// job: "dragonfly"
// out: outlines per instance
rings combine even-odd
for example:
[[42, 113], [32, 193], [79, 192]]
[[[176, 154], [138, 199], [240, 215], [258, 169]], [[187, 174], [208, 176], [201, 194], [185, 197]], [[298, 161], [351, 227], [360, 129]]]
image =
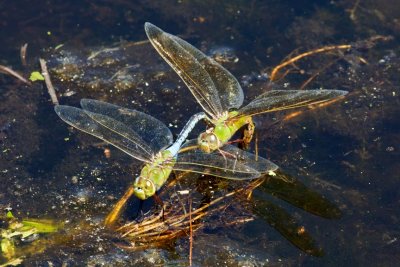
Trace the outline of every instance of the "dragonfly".
[[296, 108], [314, 104], [318, 104], [342, 97], [348, 93], [343, 90], [270, 90], [260, 95], [248, 104], [242, 107], [244, 96], [242, 88], [236, 78], [227, 70], [213, 59], [207, 56], [189, 43], [178, 37], [165, 32], [156, 26], [147, 22], [145, 26], [145, 31], [150, 42], [161, 56], [174, 70], [184, 82], [202, 108], [208, 115], [206, 119], [209, 125], [205, 131], [198, 136], [198, 146], [203, 152], [210, 153], [219, 149], [227, 143], [240, 128], [246, 127], [241, 141], [244, 147], [248, 147], [256, 128], [251, 117], [258, 114]]
[[[231, 157], [222, 156], [218, 153], [207, 154], [198, 149], [192, 149], [186, 144], [182, 150], [183, 143], [196, 124], [206, 116], [202, 111], [192, 116], [182, 130], [174, 143], [173, 136], [167, 125], [157, 119], [143, 112], [92, 99], [83, 99], [79, 102], [82, 108], [63, 105], [54, 106], [58, 116], [69, 125], [98, 138], [114, 146], [134, 158], [145, 163], [140, 173], [134, 180], [132, 187], [134, 195], [139, 199], [144, 200], [152, 196], [156, 196], [156, 192], [164, 185], [173, 170], [194, 172], [234, 180], [246, 180], [258, 178], [261, 174], [275, 171], [279, 167], [267, 159], [258, 156], [255, 160], [255, 155], [232, 146], [228, 150]], [[179, 153], [180, 149], [185, 152]]]

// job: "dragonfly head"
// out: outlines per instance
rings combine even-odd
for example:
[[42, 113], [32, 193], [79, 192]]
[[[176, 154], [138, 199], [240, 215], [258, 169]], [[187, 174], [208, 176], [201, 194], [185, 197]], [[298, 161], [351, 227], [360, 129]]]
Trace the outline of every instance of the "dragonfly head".
[[149, 179], [140, 176], [136, 178], [133, 185], [134, 193], [139, 199], [144, 200], [152, 196], [156, 193], [156, 188], [154, 183]]
[[201, 150], [206, 153], [210, 153], [216, 150], [221, 146], [220, 141], [213, 131], [206, 130], [208, 131], [205, 132], [200, 134], [198, 138], [198, 145], [200, 149]]

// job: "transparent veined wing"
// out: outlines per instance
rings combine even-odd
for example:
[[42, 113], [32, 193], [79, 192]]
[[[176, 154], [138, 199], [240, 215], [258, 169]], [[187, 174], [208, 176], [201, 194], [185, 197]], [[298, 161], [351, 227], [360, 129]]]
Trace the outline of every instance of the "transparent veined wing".
[[177, 42], [175, 40], [172, 35], [164, 32], [157, 27], [149, 23], [145, 23], [145, 30], [148, 37], [153, 46], [164, 59], [176, 72], [182, 79], [188, 87], [196, 99], [202, 107], [211, 117], [215, 118], [223, 111], [219, 97], [214, 84], [211, 78], [205, 69], [201, 65], [195, 57], [187, 51]]
[[120, 149], [120, 150], [137, 159], [146, 162], [151, 162], [154, 153], [150, 147], [146, 145], [142, 139], [131, 129], [122, 123], [104, 115], [94, 113], [70, 106], [57, 105], [55, 108], [57, 115], [68, 124], [80, 130], [107, 142]]
[[146, 33], [151, 43], [168, 64], [173, 68], [186, 84], [196, 99], [205, 111], [214, 119], [218, 118], [222, 113], [230, 108], [239, 108], [243, 101], [243, 92], [238, 82], [235, 77], [219, 64], [185, 41], [173, 35], [166, 33], [157, 27], [149, 23], [145, 23], [145, 29]]
[[171, 145], [173, 141], [173, 136], [170, 130], [164, 123], [153, 117], [145, 113], [135, 110], [124, 108], [113, 104], [91, 99], [82, 99], [80, 103], [83, 109], [90, 112], [104, 115], [120, 122], [131, 129], [136, 132], [153, 151], [157, 152]]
[[174, 167], [175, 170], [188, 171], [211, 175], [223, 178], [235, 180], [247, 180], [257, 178], [262, 174], [277, 170], [278, 166], [266, 159], [259, 157], [256, 161], [255, 155], [237, 148], [231, 145], [227, 145], [222, 148], [222, 152], [225, 153], [225, 157], [218, 151], [211, 153], [205, 153], [198, 149], [196, 149], [197, 145], [197, 140], [189, 140], [181, 147], [183, 152], [178, 154], [177, 162]]
[[312, 104], [317, 104], [325, 102], [345, 95], [349, 92], [341, 90], [271, 90], [259, 96], [247, 105], [238, 110], [238, 116], [249, 116], [262, 113], [271, 112], [290, 109], [305, 106]]
[[223, 178], [235, 180], [247, 180], [257, 178], [262, 174], [256, 170], [249, 167], [238, 160], [229, 158], [225, 158], [221, 155], [216, 154], [212, 153], [208, 154], [202, 152], [198, 150], [188, 152], [179, 154], [176, 162], [173, 168], [174, 170], [183, 171], [188, 171], [203, 174], [210, 175]]
[[274, 163], [264, 158], [248, 152], [237, 147], [232, 145], [225, 145], [220, 149], [225, 152], [226, 152], [235, 157], [244, 164], [254, 169], [263, 174], [267, 173], [271, 171], [276, 171], [279, 167]]
[[173, 35], [168, 36], [172, 38], [179, 44], [187, 51], [197, 59], [197, 60], [207, 72], [211, 78], [213, 82], [218, 93], [219, 98], [221, 103], [222, 109], [226, 111], [230, 109], [237, 109], [241, 107], [243, 103], [244, 98], [244, 94], [242, 89], [239, 83], [235, 77], [227, 70], [221, 65], [212, 58], [207, 56], [199, 50], [187, 42], [182, 39], [178, 37]]

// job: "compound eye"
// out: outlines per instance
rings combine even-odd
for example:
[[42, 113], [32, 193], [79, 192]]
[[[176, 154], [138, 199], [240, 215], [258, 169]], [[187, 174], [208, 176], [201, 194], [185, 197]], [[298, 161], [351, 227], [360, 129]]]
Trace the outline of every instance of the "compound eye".
[[216, 138], [214, 134], [211, 134], [209, 137], [209, 142], [211, 143], [215, 143], [216, 142]]
[[217, 137], [213, 134], [210, 134], [207, 139], [208, 143], [208, 145], [214, 146], [218, 145], [218, 141]]

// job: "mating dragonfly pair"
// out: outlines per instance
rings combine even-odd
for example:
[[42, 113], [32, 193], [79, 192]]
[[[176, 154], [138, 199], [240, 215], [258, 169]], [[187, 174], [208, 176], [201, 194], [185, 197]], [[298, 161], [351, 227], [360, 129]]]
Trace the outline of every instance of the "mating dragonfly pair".
[[[142, 112], [91, 99], [81, 99], [81, 108], [59, 105], [54, 108], [56, 112], [62, 120], [74, 127], [109, 143], [131, 156], [145, 163], [140, 175], [136, 178], [133, 184], [133, 192], [138, 198], [143, 200], [155, 195], [167, 180], [172, 170], [195, 172], [235, 180], [245, 180], [257, 178], [266, 173], [276, 170], [278, 166], [266, 159], [254, 155], [227, 143], [239, 129], [246, 126], [243, 142], [245, 146], [250, 142], [254, 131], [252, 116], [257, 114], [290, 109], [325, 102], [345, 95], [348, 91], [336, 90], [271, 90], [259, 96], [247, 105], [242, 107], [244, 96], [241, 86], [234, 76], [218, 63], [185, 41], [176, 36], [167, 33], [149, 23], [145, 23], [145, 30], [150, 42], [167, 63], [172, 67], [185, 83], [204, 111], [192, 116], [174, 143], [171, 131], [165, 124], [153, 117]], [[208, 126], [206, 131], [200, 134], [198, 139], [184, 143], [190, 132], [200, 120], [206, 120]]]

